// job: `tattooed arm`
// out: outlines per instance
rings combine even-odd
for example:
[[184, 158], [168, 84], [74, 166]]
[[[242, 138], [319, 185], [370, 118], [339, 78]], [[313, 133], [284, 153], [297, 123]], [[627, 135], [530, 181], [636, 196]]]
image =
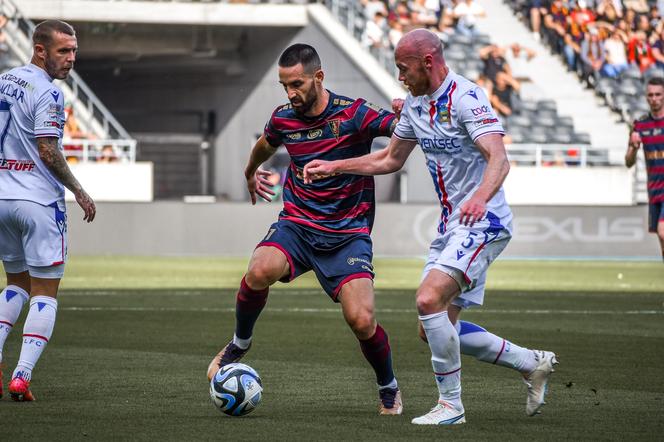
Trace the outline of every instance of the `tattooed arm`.
[[64, 157], [58, 147], [58, 138], [54, 137], [41, 137], [37, 139], [40, 158], [53, 175], [68, 189], [74, 194], [77, 202], [84, 212], [84, 220], [90, 223], [94, 219], [96, 212], [96, 208], [93, 200], [85, 191], [70, 170]]

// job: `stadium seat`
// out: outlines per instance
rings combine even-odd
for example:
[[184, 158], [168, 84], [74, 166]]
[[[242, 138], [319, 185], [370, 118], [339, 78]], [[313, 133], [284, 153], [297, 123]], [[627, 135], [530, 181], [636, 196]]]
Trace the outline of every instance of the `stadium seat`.
[[574, 143], [581, 144], [591, 144], [590, 134], [584, 132], [580, 132], [574, 134], [572, 142]]

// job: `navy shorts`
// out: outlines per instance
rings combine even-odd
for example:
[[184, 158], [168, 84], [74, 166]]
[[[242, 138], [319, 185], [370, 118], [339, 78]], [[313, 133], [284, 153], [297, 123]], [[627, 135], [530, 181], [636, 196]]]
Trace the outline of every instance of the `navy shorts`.
[[658, 202], [660, 203], [649, 204], [649, 220], [648, 224], [649, 232], [653, 233], [657, 233], [657, 227], [659, 222], [664, 222], [664, 202]]
[[289, 221], [280, 220], [270, 226], [267, 234], [257, 247], [268, 246], [276, 247], [284, 253], [289, 263], [291, 273], [280, 281], [288, 282], [309, 271], [313, 270], [324, 291], [337, 303], [337, 297], [343, 285], [351, 280], [361, 278], [368, 278], [373, 280], [374, 274], [372, 262], [372, 242], [369, 234], [339, 234], [319, 232]]

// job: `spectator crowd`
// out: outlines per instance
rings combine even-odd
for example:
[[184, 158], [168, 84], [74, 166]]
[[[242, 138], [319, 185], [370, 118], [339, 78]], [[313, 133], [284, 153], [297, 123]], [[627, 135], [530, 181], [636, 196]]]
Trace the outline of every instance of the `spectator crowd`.
[[542, 39], [557, 53], [562, 56], [569, 70], [577, 72], [581, 78], [591, 86], [596, 85], [600, 78], [617, 78], [628, 69], [639, 70], [643, 77], [658, 75], [660, 70], [664, 69], [664, 25], [660, 12], [664, 4], [662, 0], [510, 0], [511, 6], [529, 22], [535, 38]]

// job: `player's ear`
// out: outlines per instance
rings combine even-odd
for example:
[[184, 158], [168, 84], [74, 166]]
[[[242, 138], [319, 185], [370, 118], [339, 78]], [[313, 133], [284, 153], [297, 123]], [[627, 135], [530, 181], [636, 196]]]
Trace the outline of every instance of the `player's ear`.
[[45, 59], [47, 54], [47, 49], [45, 45], [38, 43], [34, 45], [34, 51], [37, 56], [42, 59]]
[[318, 83], [322, 83], [324, 79], [324, 72], [320, 69], [314, 73], [314, 77], [315, 79]]

